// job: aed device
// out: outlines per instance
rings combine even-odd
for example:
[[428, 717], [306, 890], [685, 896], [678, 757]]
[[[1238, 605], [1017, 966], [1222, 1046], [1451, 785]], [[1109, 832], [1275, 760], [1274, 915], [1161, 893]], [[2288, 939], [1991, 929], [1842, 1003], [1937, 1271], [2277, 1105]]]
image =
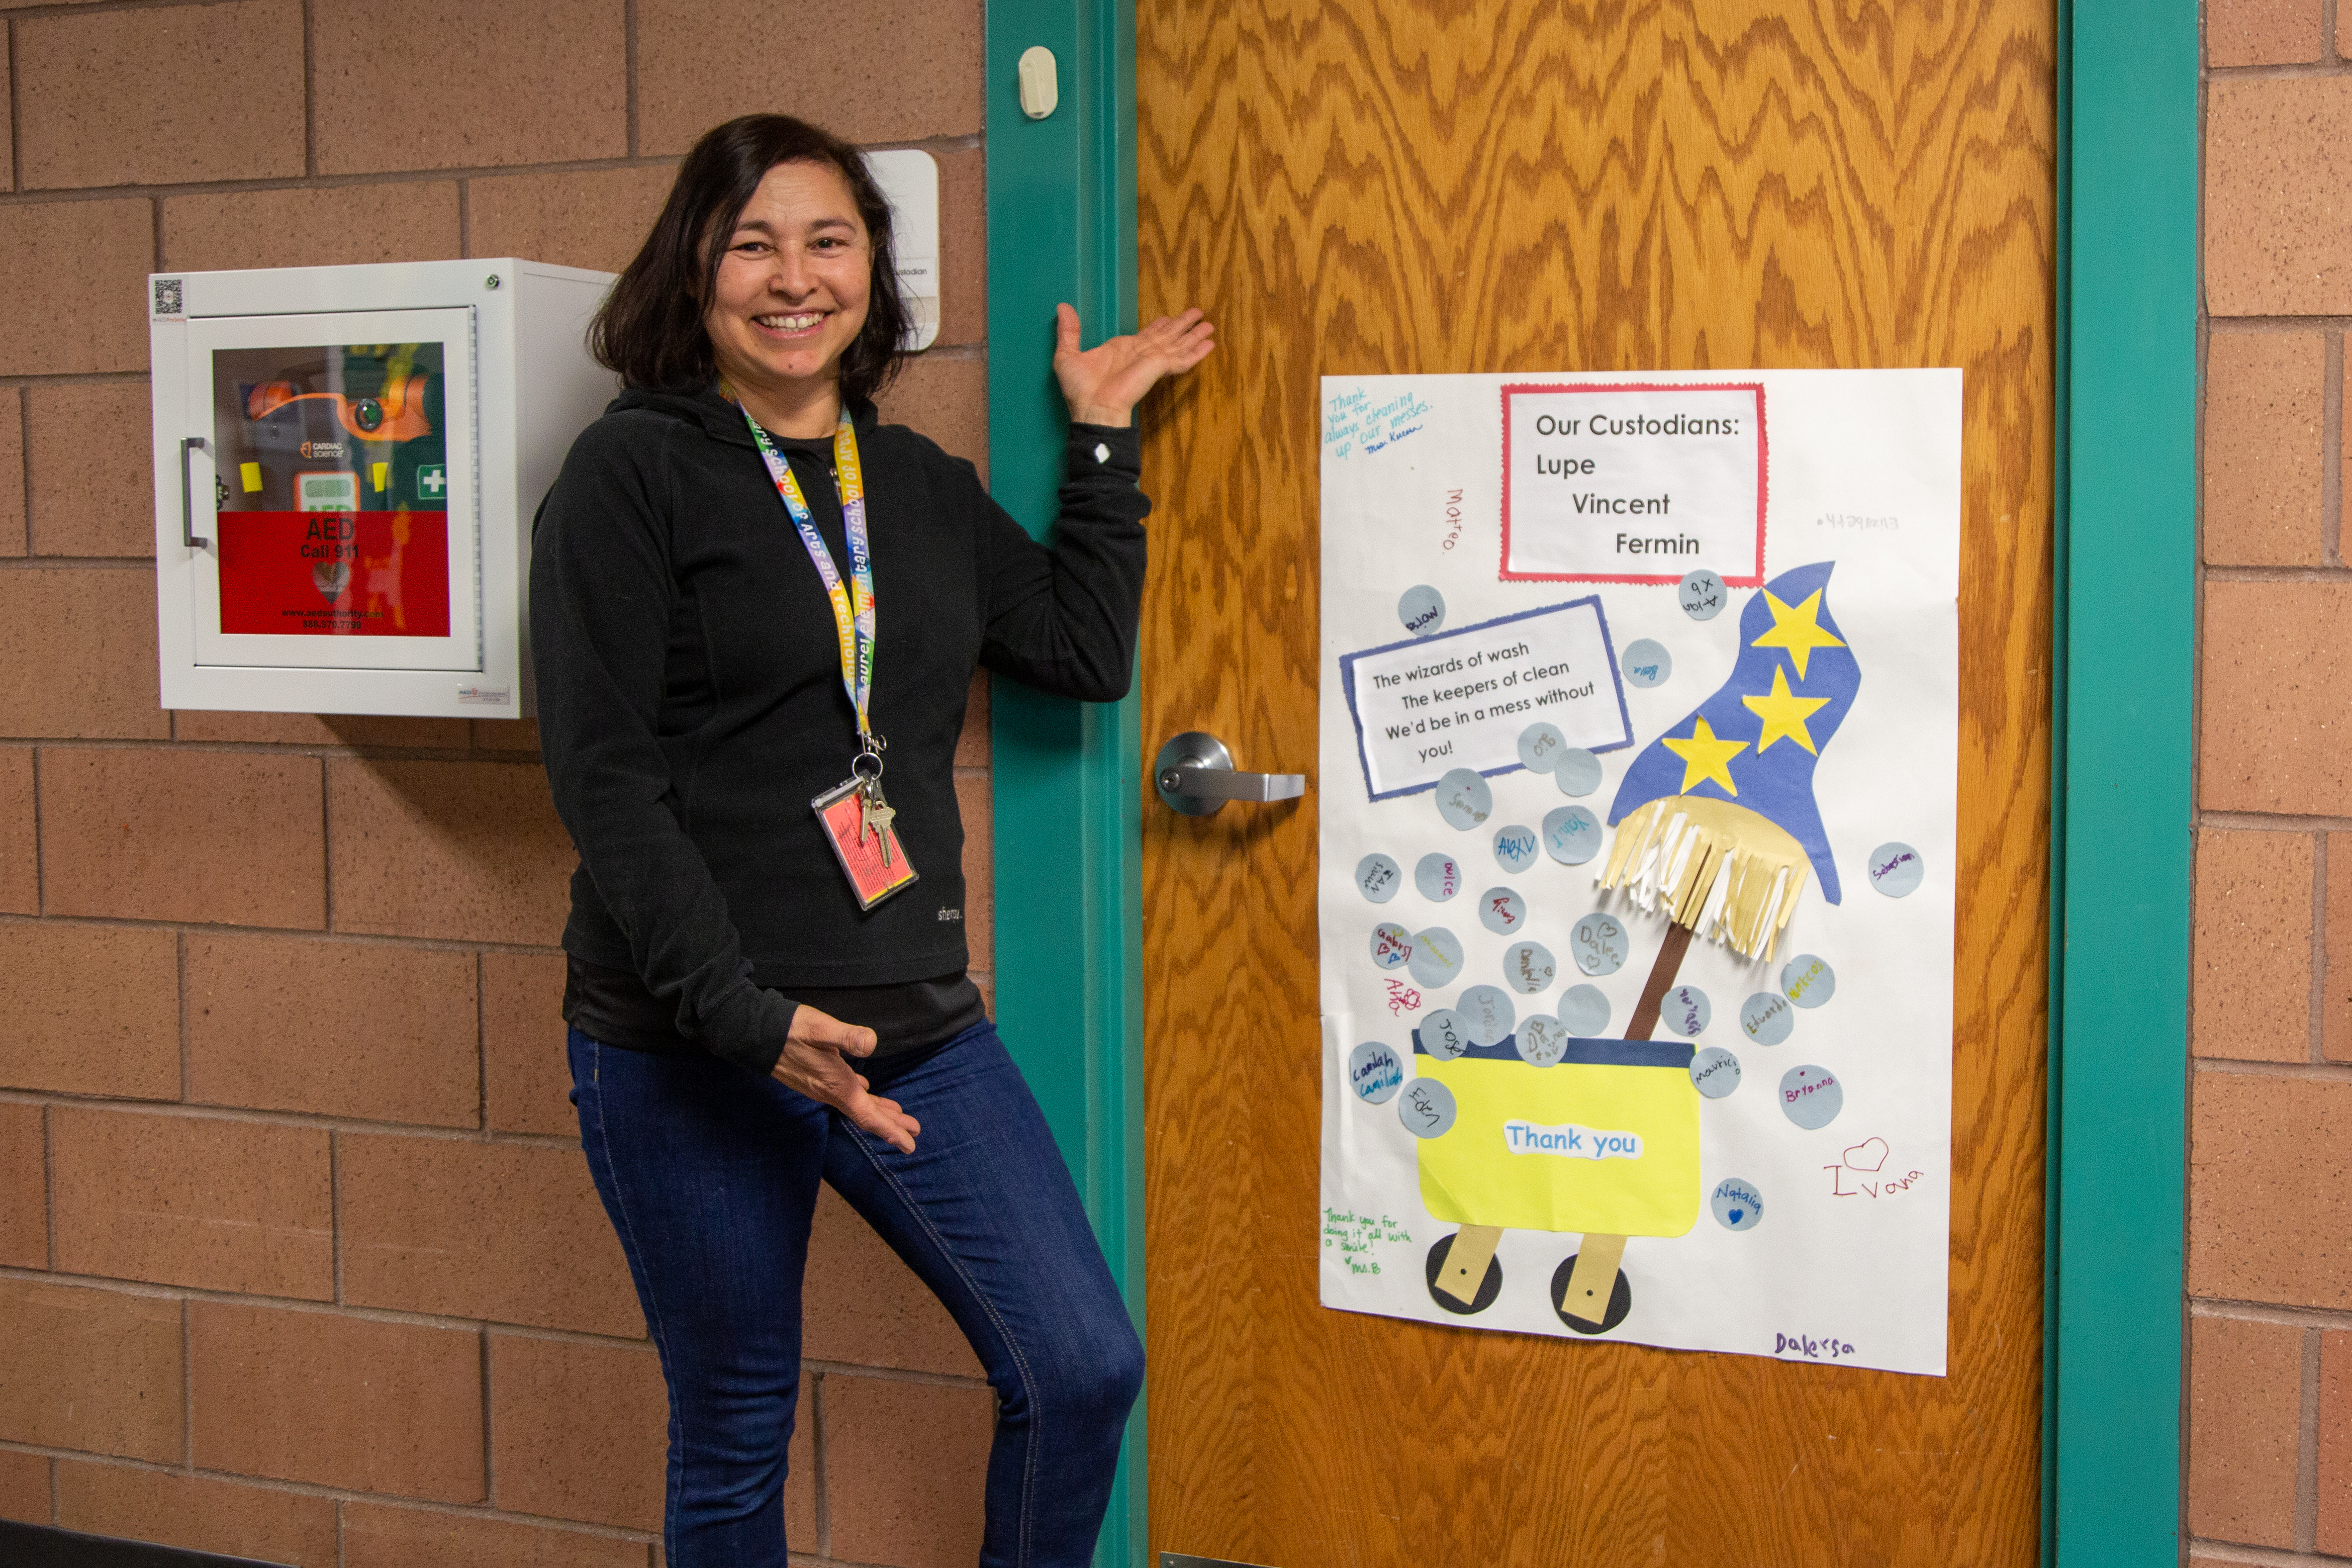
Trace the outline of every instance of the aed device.
[[526, 599], [531, 521], [573, 441], [617, 393], [617, 379], [589, 357], [584, 335], [614, 275], [507, 258], [160, 275], [149, 279], [161, 704], [174, 708], [520, 718], [533, 714]]

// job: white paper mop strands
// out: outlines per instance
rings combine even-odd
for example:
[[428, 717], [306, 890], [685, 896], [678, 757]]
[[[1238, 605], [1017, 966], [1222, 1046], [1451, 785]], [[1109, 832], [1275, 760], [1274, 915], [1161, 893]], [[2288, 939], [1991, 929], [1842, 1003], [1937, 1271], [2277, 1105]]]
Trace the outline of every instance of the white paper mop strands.
[[1792, 835], [1756, 811], [1707, 797], [1678, 796], [1657, 799], [1633, 810], [1619, 825], [1610, 858], [1597, 883], [1602, 889], [1623, 887], [1641, 908], [1651, 910], [1663, 899], [1671, 920], [1712, 939], [1726, 942], [1745, 957], [1769, 959], [1810, 872], [1806, 854]]

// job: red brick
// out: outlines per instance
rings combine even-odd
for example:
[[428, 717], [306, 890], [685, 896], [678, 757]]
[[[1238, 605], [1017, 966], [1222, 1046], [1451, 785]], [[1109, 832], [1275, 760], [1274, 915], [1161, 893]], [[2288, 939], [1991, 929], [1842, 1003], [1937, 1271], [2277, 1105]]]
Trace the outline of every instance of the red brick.
[[234, 0], [226, 4], [39, 17], [16, 23], [16, 85], [23, 186], [28, 189], [252, 179], [300, 175], [304, 161], [304, 103], [300, 91], [254, 90], [254, 83], [299, 83], [304, 68], [300, 0]]
[[398, 716], [329, 715], [200, 710], [176, 710], [173, 736], [182, 741], [205, 743], [235, 742], [317, 747], [462, 750], [468, 743], [467, 720]]
[[0, 205], [0, 252], [10, 263], [0, 274], [0, 376], [146, 371], [148, 353], [146, 280], [153, 260], [152, 207], [146, 199]]
[[2352, 1333], [2332, 1331], [2322, 1333], [2321, 1372], [2317, 1414], [2317, 1494], [2316, 1548], [2332, 1555], [2352, 1555]]
[[2192, 1051], [2199, 1056], [2285, 1061], [2308, 1061], [2311, 1054], [2311, 949], [2314, 867], [2313, 838], [2307, 834], [2208, 831], [2200, 834], [2197, 867]]
[[13, 676], [0, 685], [0, 735], [30, 738], [163, 738], [169, 734], [168, 716], [160, 708], [154, 575], [143, 570], [58, 567], [0, 571], [0, 666]]
[[637, 14], [641, 144], [648, 153], [682, 153], [708, 129], [740, 113], [775, 111], [814, 116], [837, 135], [862, 145], [977, 134], [982, 128], [982, 11], [978, 0], [884, 0], [829, 17], [821, 51], [745, 47], [773, 29], [773, 11], [760, 0], [639, 0]]
[[[0, 36], [0, 89], [6, 89], [9, 102], [15, 102], [14, 61], [6, 38]], [[0, 147], [0, 189], [15, 190], [15, 153], [12, 137], [1, 140], [10, 144]]]
[[2216, 332], [2210, 339], [2206, 383], [2203, 558], [2215, 565], [2324, 565], [2320, 528], [2325, 344], [2322, 333]]
[[336, 930], [536, 946], [555, 945], [568, 912], [570, 878], [577, 859], [554, 810], [542, 768], [522, 763], [338, 760], [329, 763]]
[[2340, 314], [2352, 309], [2352, 207], [2336, 197], [2352, 175], [2352, 77], [2324, 77], [2213, 81], [2207, 89], [2205, 179], [2205, 281], [2209, 308], [2214, 316]]
[[983, 344], [987, 335], [987, 260], [984, 149], [975, 147], [933, 152], [940, 171], [941, 323], [935, 347]]
[[170, 749], [50, 748], [43, 752], [41, 801], [47, 909], [54, 914], [315, 929], [325, 923], [320, 763], [308, 757]]
[[0, 1451], [0, 1519], [41, 1524], [54, 1523], [50, 1473], [51, 1460], [43, 1456], [12, 1449]]
[[320, 189], [287, 189], [166, 198], [162, 206], [162, 242], [164, 269], [184, 271], [392, 263], [454, 258], [461, 255], [458, 185], [446, 180], [366, 184]]
[[652, 1347], [604, 1345], [497, 1334], [490, 1336], [490, 1426], [496, 1507], [506, 1511], [659, 1532], [663, 1527], [668, 1409], [659, 1362]]
[[144, 442], [105, 439], [103, 433], [140, 432], [152, 422], [149, 383], [138, 381], [72, 383], [26, 388], [26, 444], [32, 554], [50, 556], [152, 558], [154, 537], [152, 456]]
[[541, 749], [540, 728], [536, 719], [517, 720], [476, 720], [470, 722], [472, 745], [478, 749], [495, 752], [521, 753], [537, 758]]
[[301, 1568], [336, 1568], [336, 1505], [334, 1500], [200, 1476], [129, 1466], [62, 1459], [58, 1477], [58, 1523], [63, 1528], [89, 1534], [160, 1543], [189, 1550]]
[[2352, 1306], [2352, 1268], [2346, 1267], [2352, 1222], [2352, 1083], [2208, 1070], [2194, 1074], [2188, 1292], [2196, 1297], [2337, 1309]]
[[644, 1568], [647, 1549], [642, 1542], [488, 1518], [354, 1502], [345, 1505], [345, 1568]]
[[60, 1105], [50, 1112], [58, 1268], [69, 1274], [148, 1281], [225, 1291], [328, 1301], [334, 1293], [332, 1184], [327, 1132], [315, 1128]]
[[21, 557], [26, 553], [23, 413], [19, 388], [0, 388], [0, 557]]
[[803, 1286], [804, 1355], [814, 1360], [970, 1376], [981, 1376], [983, 1370], [961, 1331], [940, 1301], [829, 1186], [820, 1188]]
[[490, 953], [483, 955], [483, 1089], [488, 1125], [498, 1131], [572, 1137], [578, 1134], [577, 1114], [569, 1099], [571, 1081], [566, 1051], [566, 1027], [560, 1013], [566, 964], [562, 955], [522, 955]]
[[987, 775], [960, 774], [954, 781], [965, 835], [962, 869], [966, 883], [963, 923], [971, 967], [992, 969], [993, 930], [992, 856], [992, 782]]
[[176, 1099], [181, 1090], [176, 937], [170, 931], [122, 929], [44, 921], [0, 923], [0, 1087], [128, 1098]]
[[2205, 9], [2205, 37], [2208, 65], [2221, 67], [2315, 63], [2321, 58], [2324, 33], [2320, 0], [2211, 0]]
[[986, 768], [990, 765], [991, 748], [990, 716], [991, 708], [990, 675], [985, 670], [975, 673], [968, 693], [966, 713], [954, 758], [957, 768]]
[[37, 1103], [0, 1102], [0, 1267], [42, 1270], [48, 1266], [47, 1193], [43, 1108]]
[[624, 1256], [592, 1183], [584, 1156], [572, 1148], [392, 1135], [344, 1134], [339, 1147], [345, 1298], [350, 1303], [634, 1338], [646, 1332]]
[[38, 869], [34, 751], [30, 747], [0, 746], [0, 913], [32, 915], [38, 912]]
[[940, 356], [935, 351], [911, 359], [899, 377], [877, 402], [883, 421], [909, 425], [953, 455], [973, 461], [984, 481], [988, 473], [986, 361], [978, 358]]
[[2201, 1316], [2192, 1319], [2189, 1463], [2187, 1514], [2190, 1534], [2247, 1543], [2285, 1547], [2294, 1545], [2304, 1330], [2289, 1326]]
[[793, 1432], [788, 1443], [783, 1503], [786, 1540], [792, 1550], [814, 1552], [819, 1545], [817, 1516], [817, 1468], [814, 1437], [818, 1426], [824, 1378], [821, 1374], [804, 1374]]
[[8, 1354], [0, 1357], [0, 1440], [176, 1463], [184, 1455], [182, 1304], [178, 1300], [16, 1279], [0, 1279], [0, 1323], [7, 1324]]
[[479, 1333], [476, 1331], [364, 1320], [330, 1312], [200, 1301], [190, 1302], [194, 1463], [198, 1469], [451, 1502], [478, 1502], [485, 1495]]
[[191, 936], [187, 950], [189, 1098], [195, 1102], [468, 1129], [478, 1124], [480, 1097], [476, 960], [471, 953], [305, 938]]
[[2352, 588], [2325, 581], [2209, 581], [2205, 588], [2199, 805], [2204, 810], [2352, 816]]
[[416, 0], [394, 9], [358, 0], [318, 0], [313, 8], [317, 88], [321, 104], [374, 105], [386, 82], [398, 82], [397, 108], [383, 112], [320, 113], [317, 146], [319, 172], [327, 174], [522, 164], [621, 157], [626, 154], [626, 71], [623, 0]]
[[470, 254], [479, 256], [513, 256], [551, 264], [617, 272], [623, 269], [643, 244], [663, 205], [675, 177], [674, 164], [474, 179], [468, 187], [468, 227]]
[[987, 1389], [832, 1375], [824, 1379], [829, 1555], [845, 1560], [908, 1568], [960, 1568], [978, 1558], [982, 1533], [985, 1470], [993, 1419], [992, 1396]]
[[2352, 833], [2327, 834], [2327, 862], [2326, 884], [2324, 975], [2322, 1011], [2323, 1056], [2331, 1061], [2352, 1061]]

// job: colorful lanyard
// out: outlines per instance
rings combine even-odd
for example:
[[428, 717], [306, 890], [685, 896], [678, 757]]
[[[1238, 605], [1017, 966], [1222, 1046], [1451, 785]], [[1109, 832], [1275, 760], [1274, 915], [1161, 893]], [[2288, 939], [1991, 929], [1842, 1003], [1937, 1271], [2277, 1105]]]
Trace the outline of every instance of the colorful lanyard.
[[862, 752], [878, 757], [881, 746], [870, 728], [869, 713], [876, 638], [876, 601], [857, 447], [851, 420], [845, 412], [834, 434], [834, 455], [851, 566], [850, 580], [846, 586], [817, 528], [793, 472], [756, 420], [745, 410], [747, 425], [801, 538], [825, 587], [836, 625], [844, 686], [855, 711]]

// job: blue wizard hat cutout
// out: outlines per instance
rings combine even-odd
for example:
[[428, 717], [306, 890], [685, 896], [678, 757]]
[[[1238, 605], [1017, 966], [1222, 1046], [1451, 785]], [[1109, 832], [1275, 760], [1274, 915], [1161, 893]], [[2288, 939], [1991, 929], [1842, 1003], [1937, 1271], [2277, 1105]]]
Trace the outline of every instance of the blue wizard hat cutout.
[[[1766, 939], [1784, 922], [1802, 873], [1793, 851], [1809, 862], [1829, 903], [1841, 902], [1841, 887], [1812, 786], [1818, 758], [1851, 707], [1859, 685], [1859, 666], [1828, 607], [1826, 591], [1835, 562], [1821, 562], [1794, 568], [1766, 583], [1742, 610], [1738, 661], [1723, 687], [1647, 746], [1628, 769], [1610, 810], [1610, 824], [1622, 827], [1603, 884], [1630, 881], [1646, 856], [1654, 886], [1674, 894], [1678, 921], [1693, 925], [1720, 868], [1740, 880], [1742, 853], [1750, 860], [1749, 875], [1786, 869], [1797, 876], [1779, 878], [1785, 898], [1751, 886], [1745, 912], [1751, 917], [1767, 916], [1770, 929], [1747, 932], [1750, 939]], [[1673, 818], [1703, 829], [1712, 852], [1694, 857], [1665, 838], [1669, 819], [1664, 801], [1674, 801]], [[1756, 948], [1734, 936], [1743, 952]]]

